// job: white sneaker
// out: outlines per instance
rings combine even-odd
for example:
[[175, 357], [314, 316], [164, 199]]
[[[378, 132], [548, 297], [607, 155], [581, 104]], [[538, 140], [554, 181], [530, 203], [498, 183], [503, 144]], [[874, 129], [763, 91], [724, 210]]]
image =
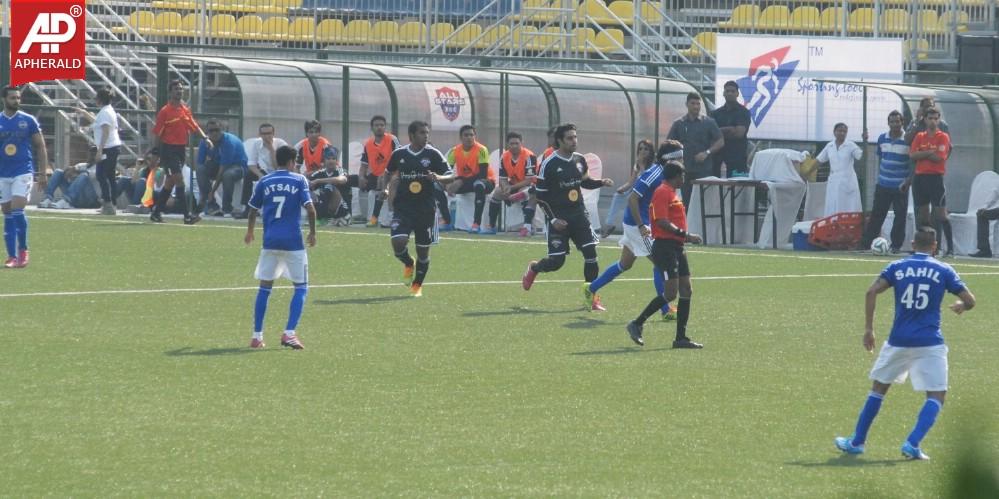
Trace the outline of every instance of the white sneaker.
[[47, 198], [42, 200], [37, 204], [38, 208], [52, 208], [54, 203], [51, 199]]
[[74, 207], [65, 199], [60, 199], [59, 201], [55, 202], [52, 206], [53, 208], [62, 209], [71, 209]]

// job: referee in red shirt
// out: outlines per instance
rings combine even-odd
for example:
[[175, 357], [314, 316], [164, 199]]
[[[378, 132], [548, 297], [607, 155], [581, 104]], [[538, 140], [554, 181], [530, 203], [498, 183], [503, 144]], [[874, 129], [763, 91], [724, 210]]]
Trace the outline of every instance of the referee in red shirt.
[[663, 166], [663, 183], [655, 190], [649, 209], [652, 229], [653, 243], [651, 256], [657, 271], [665, 273], [666, 283], [664, 294], [656, 296], [636, 319], [627, 324], [627, 331], [632, 340], [640, 346], [644, 345], [642, 331], [645, 321], [677, 297], [678, 292], [676, 337], [672, 344], [672, 348], [699, 349], [704, 346], [691, 340], [686, 336], [686, 327], [689, 317], [691, 296], [692, 292], [689, 267], [684, 247], [685, 242], [698, 243], [703, 241], [699, 235], [688, 233], [684, 204], [677, 191], [684, 184], [685, 170], [683, 165], [676, 161], [668, 161]]
[[183, 210], [185, 224], [191, 225], [200, 221], [200, 217], [190, 213], [185, 193], [185, 183], [181, 172], [186, 160], [190, 132], [197, 132], [205, 142], [208, 148], [214, 147], [212, 142], [194, 119], [190, 109], [183, 101], [183, 93], [187, 90], [182, 81], [174, 80], [169, 83], [169, 101], [158, 112], [153, 132], [158, 140], [162, 168], [166, 169], [167, 176], [162, 189], [156, 197], [149, 220], [155, 222], [163, 222], [161, 214], [176, 187], [175, 195]]

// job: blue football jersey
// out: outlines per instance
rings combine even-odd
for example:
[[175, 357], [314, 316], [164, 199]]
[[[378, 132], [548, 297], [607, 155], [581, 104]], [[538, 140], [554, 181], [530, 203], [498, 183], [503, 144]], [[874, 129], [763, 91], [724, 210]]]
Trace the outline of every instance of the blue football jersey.
[[278, 170], [263, 177], [255, 186], [253, 195], [249, 202], [249, 206], [260, 211], [263, 224], [263, 249], [294, 251], [305, 249], [301, 229], [301, 208], [312, 202], [307, 179], [300, 174], [283, 170]]
[[0, 111], [0, 142], [3, 146], [0, 150], [0, 177], [9, 178], [25, 174], [33, 173], [32, 137], [41, 130], [36, 118], [19, 110], [11, 117]]
[[662, 167], [658, 164], [653, 164], [638, 176], [631, 191], [639, 195], [639, 211], [641, 218], [640, 223], [637, 223], [632, 215], [630, 206], [626, 204], [623, 222], [625, 224], [635, 226], [649, 224], [649, 206], [655, 191], [663, 181], [663, 174]]
[[881, 272], [881, 277], [894, 287], [895, 303], [895, 318], [888, 342], [891, 346], [906, 347], [917, 347], [938, 345], [944, 342], [940, 327], [941, 321], [941, 304], [946, 292], [958, 294], [965, 289], [965, 285], [952, 267], [926, 254], [916, 253], [910, 257], [892, 262]]

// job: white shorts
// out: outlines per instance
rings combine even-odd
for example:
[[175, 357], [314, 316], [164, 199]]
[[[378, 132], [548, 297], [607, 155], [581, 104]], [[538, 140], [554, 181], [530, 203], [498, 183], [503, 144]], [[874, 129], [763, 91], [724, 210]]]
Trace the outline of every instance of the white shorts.
[[946, 391], [948, 387], [948, 363], [947, 358], [948, 348], [944, 344], [925, 347], [898, 347], [892, 346], [885, 342], [870, 373], [870, 379], [885, 384], [905, 383], [907, 376], [911, 375], [913, 390], [918, 391]]
[[291, 251], [262, 249], [255, 272], [255, 278], [259, 280], [272, 281], [282, 277], [286, 278], [297, 284], [308, 282], [307, 274], [308, 262], [307, 252], [303, 250]]
[[635, 256], [640, 257], [648, 256], [651, 254], [652, 240], [642, 236], [638, 226], [624, 224], [623, 227], [623, 234], [618, 243], [620, 247], [627, 247]]
[[0, 203], [6, 203], [12, 201], [13, 197], [18, 197], [29, 198], [33, 185], [33, 174], [28, 173], [13, 177], [0, 177]]

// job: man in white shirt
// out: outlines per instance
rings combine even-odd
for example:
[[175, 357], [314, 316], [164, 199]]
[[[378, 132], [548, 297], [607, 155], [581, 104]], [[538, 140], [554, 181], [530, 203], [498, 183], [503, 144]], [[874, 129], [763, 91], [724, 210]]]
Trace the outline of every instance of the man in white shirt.
[[[845, 140], [849, 129], [845, 123], [837, 123], [834, 127], [835, 140], [828, 143], [817, 156], [816, 160], [821, 163], [830, 163], [830, 173], [827, 181], [824, 216], [828, 216], [842, 212], [862, 212], [862, 206], [858, 180], [854, 167], [854, 162], [863, 158], [864, 150], [856, 144]], [[868, 137], [865, 129], [862, 135], [862, 139], [866, 144]]]
[[[285, 140], [275, 137], [275, 127], [268, 123], [263, 123], [258, 128], [258, 137], [246, 140], [244, 144], [248, 161], [248, 173], [244, 176], [241, 197], [241, 201], [245, 206], [252, 193], [253, 183], [274, 170], [276, 164], [275, 151], [282, 146], [288, 145]], [[249, 212], [247, 206], [242, 212], [234, 215], [234, 219], [247, 219]]]
[[100, 187], [102, 202], [102, 208], [101, 213], [105, 215], [115, 215], [116, 211], [114, 206], [117, 195], [115, 191], [117, 172], [117, 160], [122, 143], [118, 131], [117, 115], [111, 104], [113, 90], [109, 87], [98, 89], [96, 99], [101, 108], [97, 114], [93, 126], [94, 142], [97, 148], [97, 180]]

